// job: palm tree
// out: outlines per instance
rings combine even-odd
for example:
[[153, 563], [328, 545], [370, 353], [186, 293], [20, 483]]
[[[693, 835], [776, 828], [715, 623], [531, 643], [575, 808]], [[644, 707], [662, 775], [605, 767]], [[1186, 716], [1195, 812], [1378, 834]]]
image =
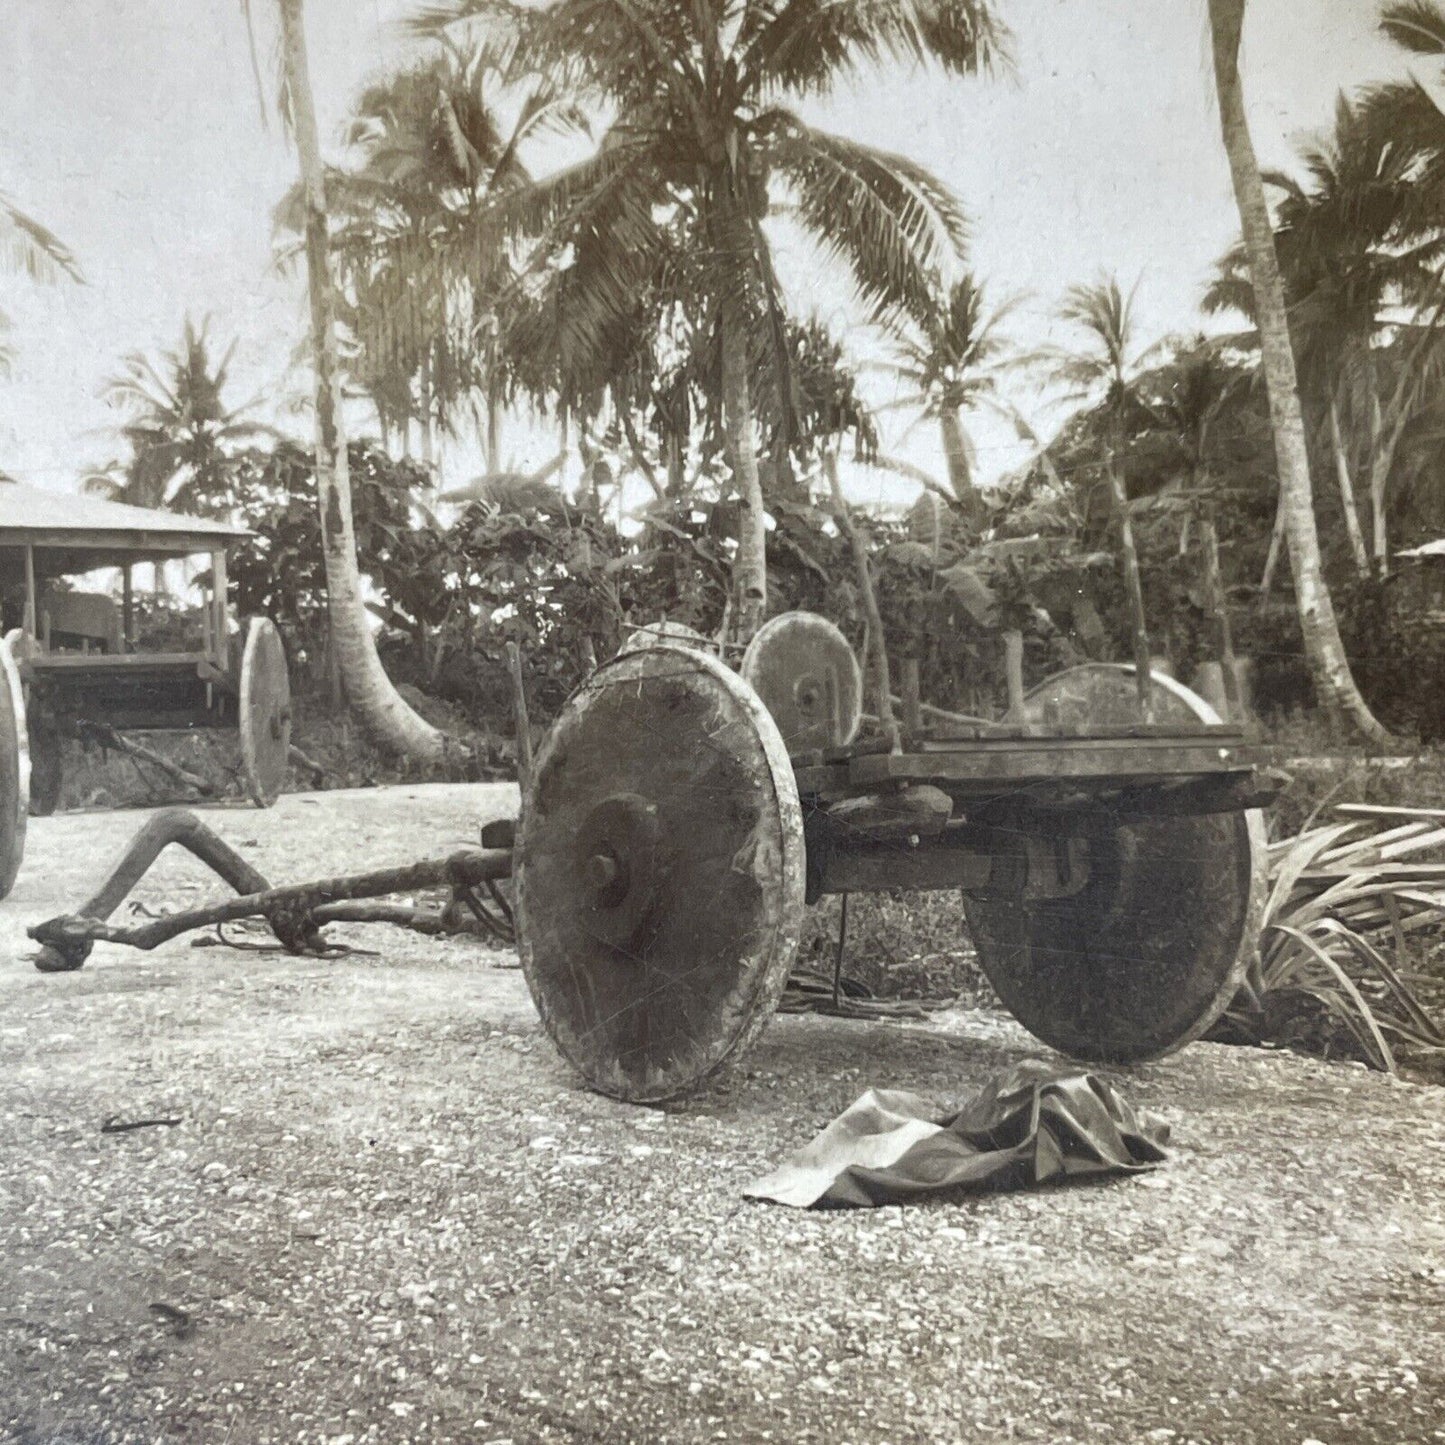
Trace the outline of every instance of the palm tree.
[[[1438, 231], [1445, 219], [1445, 110], [1432, 89], [1412, 73], [1408, 80], [1377, 85], [1365, 90], [1360, 105], [1363, 120], [1377, 132], [1381, 144], [1389, 144], [1397, 153], [1408, 180], [1404, 198], [1411, 204], [1405, 226], [1418, 238]], [[1438, 0], [1396, 0], [1383, 6], [1380, 24], [1381, 32], [1409, 55], [1445, 63], [1445, 6]], [[1445, 79], [1445, 67], [1440, 68], [1435, 80]]]
[[103, 474], [86, 479], [85, 489], [133, 505], [162, 508], [172, 506], [198, 514], [226, 515], [230, 504], [228, 480], [236, 449], [272, 433], [272, 429], [247, 418], [253, 402], [232, 408], [224, 398], [234, 344], [213, 364], [205, 322], [199, 328], [187, 317], [180, 346], [154, 361], [139, 352], [124, 357], [121, 372], [105, 384], [102, 395], [128, 415], [122, 430], [133, 454], [117, 476]]
[[[1265, 184], [1276, 190], [1275, 239], [1302, 389], [1317, 422], [1322, 451], [1333, 460], [1348, 537], [1358, 573], [1369, 576], [1371, 550], [1379, 575], [1388, 573], [1387, 490], [1402, 437], [1445, 353], [1438, 326], [1440, 296], [1439, 263], [1445, 253], [1445, 241], [1437, 227], [1419, 228], [1413, 181], [1414, 155], [1382, 121], [1377, 107], [1339, 98], [1333, 130], [1301, 148], [1304, 180], [1275, 171], [1264, 174]], [[1229, 251], [1205, 300], [1206, 309], [1235, 308], [1253, 320], [1255, 305], [1243, 243]], [[1371, 548], [1367, 549], [1357, 514], [1355, 472], [1362, 469], [1371, 518]]]
[[441, 761], [457, 746], [413, 711], [400, 696], [382, 669], [363, 600], [356, 554], [337, 341], [335, 288], [330, 269], [330, 245], [325, 180], [311, 89], [304, 28], [303, 0], [277, 0], [281, 30], [285, 105], [298, 155], [304, 194], [304, 232], [315, 374], [316, 480], [327, 588], [330, 635], [345, 693], [365, 725], [383, 743], [401, 753], [427, 761]]
[[1125, 580], [1130, 605], [1138, 694], [1141, 706], [1148, 713], [1153, 695], [1149, 681], [1151, 657], [1140, 575], [1124, 474], [1124, 448], [1129, 430], [1141, 411], [1138, 389], [1144, 362], [1154, 347], [1139, 348], [1134, 306], [1138, 283], [1126, 295], [1113, 275], [1103, 275], [1094, 283], [1077, 284], [1068, 289], [1059, 313], [1062, 320], [1073, 324], [1081, 334], [1083, 344], [1073, 349], [1052, 347], [1041, 355], [1071, 399], [1091, 403], [1103, 423], [1103, 469], [1118, 529]]
[[1249, 129], [1238, 62], [1246, 0], [1208, 0], [1213, 59], [1223, 142], [1229, 164], [1255, 296], [1255, 310], [1275, 441], [1281, 512], [1291, 562], [1305, 651], [1319, 700], [1330, 713], [1346, 719], [1367, 736], [1383, 740], [1387, 735], [1365, 703], [1351, 673], [1324, 578], [1314, 512], [1308, 448], [1284, 290], [1262, 178]]
[[1187, 548], [1191, 524], [1197, 522], [1204, 567], [1204, 607], [1211, 620], [1229, 715], [1240, 717], [1241, 697], [1226, 595], [1220, 567], [1217, 516], [1221, 487], [1215, 471], [1229, 465], [1227, 432], [1240, 429], [1228, 426], [1230, 406], [1249, 384], [1252, 373], [1225, 357], [1223, 344], [1199, 335], [1175, 351], [1169, 362], [1146, 379], [1139, 396], [1148, 418], [1141, 443], [1160, 452], [1153, 484], [1183, 513], [1179, 544], [1181, 556]]
[[[459, 420], [470, 412], [482, 426], [494, 471], [499, 457], [500, 415], [509, 387], [494, 307], [513, 279], [503, 233], [482, 221], [482, 211], [499, 196], [530, 184], [520, 151], [529, 139], [576, 122], [576, 109], [543, 85], [530, 90], [512, 126], [505, 125], [492, 104], [500, 80], [490, 53], [444, 42], [426, 57], [363, 90], [356, 103], [347, 136], [356, 164], [326, 178], [340, 286], [337, 300], [350, 344], [346, 367], [374, 401], [383, 429], [407, 437], [413, 421], [419, 428], [423, 461], [434, 462], [436, 432], [455, 433]], [[299, 231], [302, 220], [299, 188], [280, 214], [281, 225]], [[445, 240], [458, 229], [466, 233], [460, 253]]]
[[511, 217], [525, 230], [548, 239], [586, 285], [585, 306], [567, 320], [573, 339], [593, 355], [607, 355], [610, 328], [657, 285], [660, 261], [682, 235], [686, 249], [706, 259], [703, 305], [715, 338], [726, 447], [742, 509], [734, 574], [736, 627], [747, 637], [762, 618], [766, 604], [765, 527], [749, 357], [750, 339], [772, 332], [774, 354], [781, 357], [784, 312], [763, 224], [774, 203], [786, 197], [793, 217], [818, 239], [824, 252], [847, 262], [863, 301], [875, 308], [925, 304], [930, 273], [949, 270], [963, 239], [963, 217], [955, 199], [934, 177], [911, 161], [817, 130], [781, 101], [826, 92], [839, 76], [885, 59], [937, 62], [952, 74], [975, 74], [998, 60], [1004, 33], [987, 0], [837, 0], [825, 5], [813, 0], [562, 0], [545, 7], [499, 5], [493, 0], [449, 0], [422, 13], [416, 26], [430, 34], [469, 18], [513, 54], [516, 73], [554, 74], [611, 120], [594, 155], [533, 187]]
[[1072, 348], [1051, 348], [1041, 354], [1056, 380], [1074, 400], [1089, 400], [1121, 426], [1136, 399], [1137, 384], [1146, 361], [1157, 346], [1140, 346], [1135, 305], [1139, 282], [1124, 294], [1115, 275], [1103, 274], [1094, 282], [1071, 285], [1059, 309], [1060, 319], [1075, 326], [1082, 334], [1082, 345]]
[[957, 503], [976, 524], [984, 511], [973, 475], [974, 450], [963, 417], [975, 409], [989, 409], [1018, 424], [1016, 410], [998, 394], [999, 374], [1017, 357], [1000, 327], [1015, 303], [1010, 301], [989, 310], [982, 286], [971, 273], [965, 273], [948, 288], [938, 287], [929, 294], [929, 304], [915, 314], [886, 317], [885, 324], [898, 358], [891, 369], [913, 389], [894, 406], [922, 406], [923, 415], [938, 420], [949, 481]]
[[[1445, 222], [1445, 109], [1432, 87], [1425, 84], [1413, 70], [1407, 80], [1370, 86], [1362, 95], [1360, 107], [1364, 120], [1378, 133], [1381, 143], [1393, 145], [1409, 178], [1404, 194], [1410, 204], [1405, 227], [1418, 237], [1437, 232]], [[1445, 5], [1439, 0], [1395, 0], [1382, 6], [1380, 31], [1408, 55], [1440, 62], [1434, 81], [1445, 80]]]

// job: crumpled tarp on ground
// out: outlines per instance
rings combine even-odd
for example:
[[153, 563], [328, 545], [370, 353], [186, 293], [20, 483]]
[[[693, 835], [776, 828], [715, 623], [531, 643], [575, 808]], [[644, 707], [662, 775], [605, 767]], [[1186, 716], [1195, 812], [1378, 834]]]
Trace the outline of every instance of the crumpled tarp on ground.
[[942, 1114], [933, 1103], [911, 1092], [871, 1089], [780, 1168], [746, 1188], [746, 1197], [800, 1207], [873, 1207], [951, 1191], [1015, 1189], [1068, 1178], [1132, 1173], [1153, 1168], [1167, 1157], [1168, 1123], [1125, 1102], [1106, 1081], [1088, 1073], [1053, 1077], [1044, 1065], [1023, 1065], [991, 1080], [974, 1099], [953, 1114]]

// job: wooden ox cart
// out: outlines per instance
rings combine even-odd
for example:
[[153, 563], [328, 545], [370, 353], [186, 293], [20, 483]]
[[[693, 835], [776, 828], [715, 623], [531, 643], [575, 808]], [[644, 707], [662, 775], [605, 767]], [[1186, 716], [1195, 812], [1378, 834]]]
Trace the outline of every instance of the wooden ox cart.
[[[81, 966], [96, 938], [152, 947], [186, 929], [249, 914], [264, 916], [287, 948], [314, 949], [327, 923], [369, 917], [440, 932], [450, 918], [487, 918], [488, 895], [514, 927], [525, 975], [546, 1030], [591, 1087], [621, 1099], [657, 1102], [696, 1090], [743, 1054], [778, 1005], [793, 964], [806, 905], [825, 895], [884, 890], [960, 889], [981, 965], [1009, 1009], [1040, 1039], [1075, 1058], [1121, 1064], [1159, 1056], [1199, 1036], [1231, 999], [1256, 938], [1263, 901], [1264, 832], [1256, 809], [1269, 793], [1240, 734], [1172, 680], [1153, 678], [1144, 723], [1132, 668], [1092, 665], [1061, 673], [1030, 693], [1019, 715], [1001, 723], [956, 722], [893, 740], [859, 743], [860, 669], [845, 639], [824, 619], [792, 613], [766, 625], [735, 672], [707, 651], [662, 632], [605, 663], [568, 701], [533, 758], [518, 820], [483, 829], [482, 848], [382, 873], [274, 889], [192, 818], [150, 831], [90, 903], [30, 930], [43, 947], [36, 964], [53, 972]], [[174, 840], [194, 849], [245, 895], [186, 915], [119, 927], [106, 921], [159, 848]], [[451, 888], [452, 908], [424, 918], [390, 905], [370, 914], [355, 901], [430, 885]], [[512, 879], [510, 903], [497, 885]]]
[[[229, 627], [226, 598], [226, 550], [244, 531], [219, 522], [6, 483], [0, 486], [0, 595], [4, 604], [4, 645], [0, 652], [6, 682], [0, 692], [0, 898], [8, 892], [23, 857], [26, 815], [52, 812], [60, 794], [62, 745], [65, 738], [114, 738], [120, 733], [223, 728], [238, 730], [245, 790], [260, 807], [273, 803], [285, 780], [290, 740], [290, 694], [284, 648], [272, 622], [253, 618], [239, 634]], [[178, 651], [139, 651], [136, 646], [134, 595], [136, 566], [202, 558], [208, 566], [205, 601], [194, 638]], [[115, 590], [90, 590], [86, 584], [93, 573], [120, 575]]]

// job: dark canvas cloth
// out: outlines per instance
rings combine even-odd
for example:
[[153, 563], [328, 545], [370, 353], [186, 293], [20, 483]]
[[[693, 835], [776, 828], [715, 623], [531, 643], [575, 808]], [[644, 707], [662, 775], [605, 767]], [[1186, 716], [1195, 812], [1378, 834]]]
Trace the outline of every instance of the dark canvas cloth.
[[1042, 1065], [1025, 1065], [992, 1079], [974, 1099], [950, 1115], [914, 1093], [871, 1088], [814, 1139], [772, 1173], [746, 1187], [745, 1197], [796, 1206], [877, 1206], [948, 1191], [1019, 1188], [1065, 1178], [1138, 1172], [1163, 1162], [1170, 1128], [1165, 1122], [1126, 1103], [1107, 1082], [1088, 1073], [1053, 1077]]

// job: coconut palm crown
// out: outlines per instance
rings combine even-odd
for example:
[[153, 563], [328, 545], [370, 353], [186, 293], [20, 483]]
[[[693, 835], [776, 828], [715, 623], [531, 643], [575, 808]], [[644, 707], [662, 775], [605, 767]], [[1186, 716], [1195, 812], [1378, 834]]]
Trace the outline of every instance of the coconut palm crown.
[[[490, 200], [531, 183], [519, 153], [524, 141], [553, 129], [582, 124], [575, 108], [543, 86], [533, 86], [509, 124], [494, 104], [502, 86], [494, 57], [487, 49], [444, 42], [395, 73], [368, 85], [356, 99], [346, 136], [350, 164], [326, 176], [348, 372], [375, 403], [383, 431], [405, 440], [410, 423], [420, 427], [424, 460], [430, 463], [434, 429], [452, 433], [460, 417], [485, 397], [489, 451], [496, 451], [496, 411], [505, 398], [507, 378], [490, 339], [497, 330], [491, 311], [513, 280], [503, 234], [491, 222]], [[299, 235], [303, 218], [302, 192], [298, 185], [277, 210], [277, 230]]]
[[573, 298], [563, 317], [562, 351], [606, 356], [622, 319], [635, 317], [639, 298], [656, 292], [663, 267], [683, 236], [687, 252], [705, 258], [702, 298], [717, 341], [728, 456], [744, 509], [735, 576], [742, 632], [761, 620], [765, 599], [763, 499], [758, 478], [748, 338], [770, 328], [780, 355], [784, 313], [763, 222], [781, 208], [815, 238], [825, 255], [845, 262], [863, 302], [878, 313], [892, 306], [925, 306], [932, 273], [949, 271], [966, 232], [962, 208], [946, 186], [911, 160], [815, 128], [784, 101], [824, 93], [841, 79], [886, 62], [933, 63], [957, 75], [984, 72], [1004, 61], [1005, 32], [987, 0], [671, 0], [559, 0], [539, 6], [504, 0], [451, 0], [425, 9], [413, 24], [431, 35], [464, 21], [509, 58], [517, 79], [540, 72], [558, 79], [609, 121], [596, 152], [503, 204], [517, 229], [552, 241], [553, 265], [570, 273]]
[[[1263, 181], [1275, 191], [1275, 241], [1285, 285], [1295, 349], [1308, 382], [1332, 382], [1342, 364], [1356, 360], [1404, 305], [1420, 306], [1438, 298], [1438, 268], [1445, 255], [1445, 237], [1435, 228], [1420, 229], [1414, 181], [1418, 158], [1410, 147], [1383, 126], [1378, 95], [1364, 106], [1343, 96], [1338, 99], [1333, 130], [1301, 146], [1302, 177], [1267, 170]], [[1225, 256], [1203, 302], [1207, 311], [1237, 310], [1253, 321], [1255, 306], [1243, 244], [1238, 242]]]
[[973, 477], [973, 447], [962, 416], [979, 408], [996, 412], [1017, 425], [1017, 411], [998, 393], [1002, 372], [1022, 359], [1000, 327], [1017, 302], [1008, 301], [990, 309], [983, 285], [970, 273], [964, 273], [950, 287], [937, 286], [925, 308], [909, 315], [890, 317], [885, 324], [896, 358], [891, 370], [911, 388], [911, 394], [899, 399], [894, 405], [921, 407], [923, 416], [938, 420], [950, 484], [958, 505], [977, 514], [982, 509]]
[[228, 471], [238, 450], [275, 433], [251, 417], [254, 400], [232, 407], [225, 397], [234, 342], [217, 359], [213, 358], [207, 323], [197, 324], [186, 318], [180, 345], [154, 360], [139, 351], [124, 356], [120, 372], [106, 381], [101, 395], [126, 415], [122, 431], [133, 453], [118, 475], [96, 474], [86, 479], [85, 490], [134, 505], [161, 508], [172, 506], [197, 514], [224, 515], [229, 505]]
[[[1410, 86], [1393, 85], [1373, 92], [1362, 102], [1339, 98], [1332, 130], [1300, 148], [1301, 177], [1274, 171], [1263, 175], [1276, 194], [1274, 233], [1298, 371], [1326, 452], [1334, 459], [1348, 534], [1362, 575], [1370, 568], [1355, 512], [1356, 470], [1361, 473], [1370, 510], [1375, 568], [1388, 570], [1386, 499], [1393, 463], [1413, 414], [1445, 363], [1440, 266], [1445, 257], [1445, 232], [1430, 218], [1431, 202], [1418, 183], [1422, 165], [1421, 128], [1400, 118], [1418, 107], [1420, 93]], [[1226, 254], [1203, 302], [1208, 311], [1235, 310], [1255, 321], [1255, 298], [1242, 242]], [[1436, 115], [1437, 141], [1445, 139], [1445, 120]]]

